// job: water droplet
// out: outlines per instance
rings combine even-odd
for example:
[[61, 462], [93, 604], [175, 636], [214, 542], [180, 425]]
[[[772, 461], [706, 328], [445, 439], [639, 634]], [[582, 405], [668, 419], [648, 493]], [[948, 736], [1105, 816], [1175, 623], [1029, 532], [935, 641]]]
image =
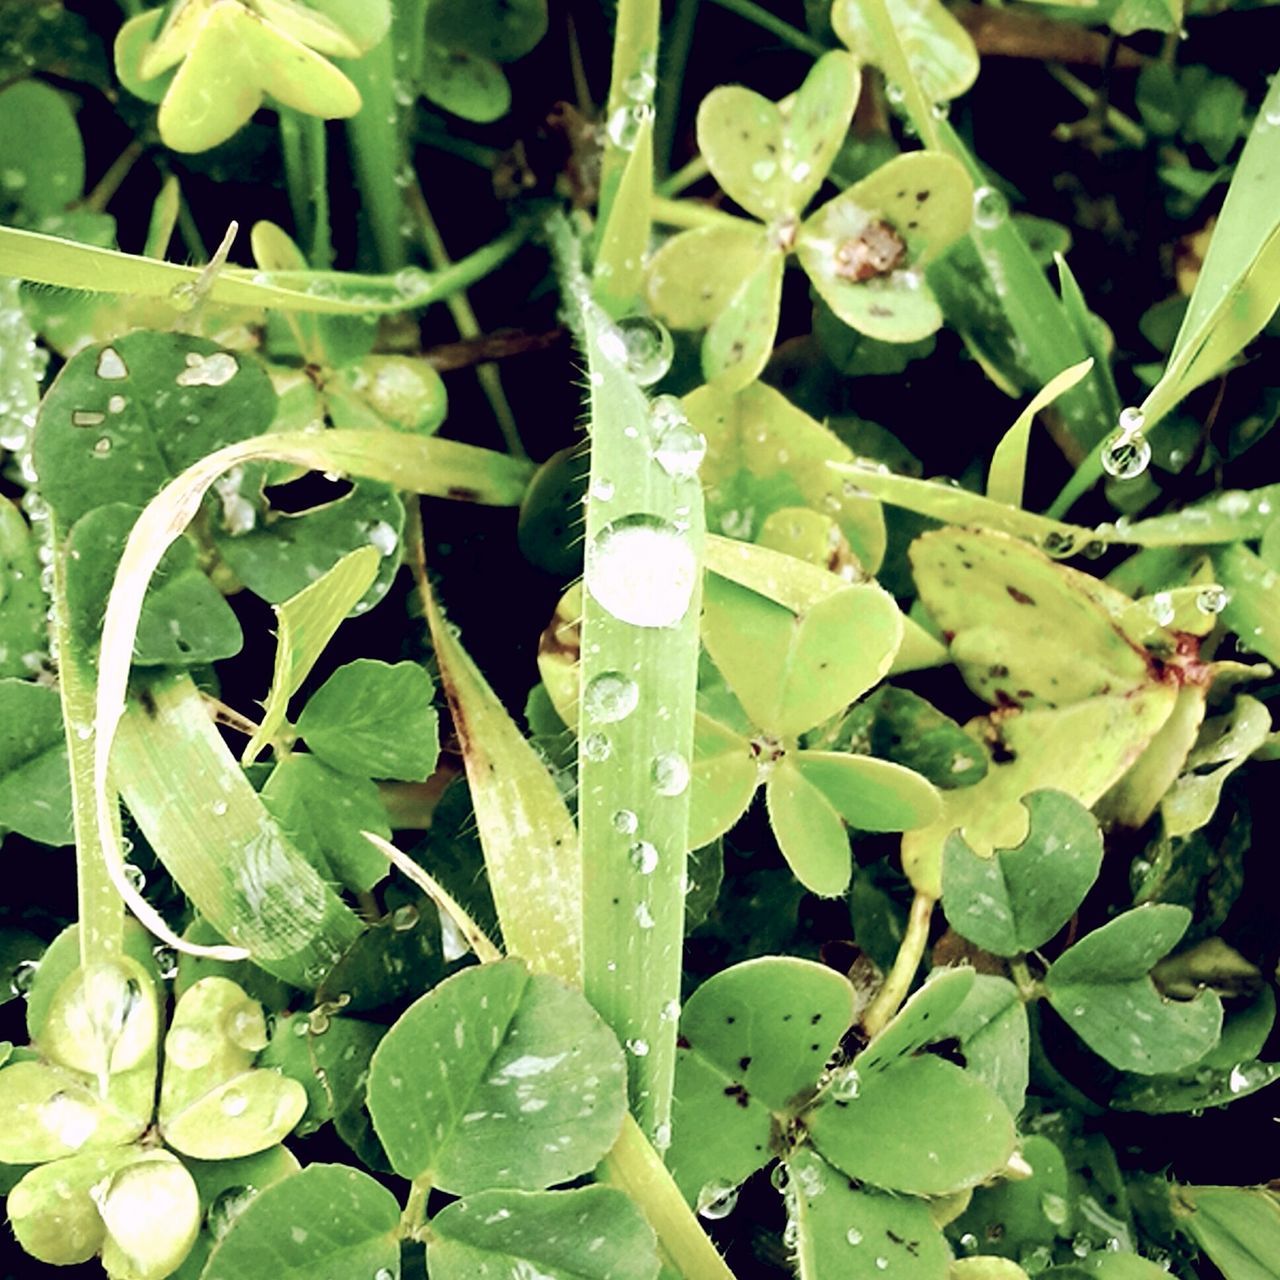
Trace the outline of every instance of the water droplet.
[[1141, 408], [1133, 406], [1123, 408], [1118, 417], [1118, 430], [1129, 434], [1142, 431], [1145, 427], [1145, 414]]
[[714, 1181], [703, 1185], [698, 1194], [696, 1202], [696, 1210], [699, 1216], [711, 1220], [724, 1218], [735, 1209], [738, 1198], [738, 1187], [731, 1183]]
[[164, 980], [171, 980], [177, 976], [178, 968], [178, 955], [174, 949], [164, 944], [158, 944], [151, 949], [159, 975]]
[[976, 1235], [970, 1232], [962, 1234], [959, 1240], [959, 1244], [964, 1251], [968, 1252], [972, 1252], [977, 1249], [979, 1243]]
[[688, 787], [691, 776], [689, 762], [678, 752], [664, 752], [654, 758], [651, 768], [651, 775], [656, 792], [660, 795], [670, 797], [681, 795]]
[[942, 101], [938, 101], [931, 104], [931, 114], [935, 120], [941, 121], [947, 119], [949, 112], [949, 103]]
[[1066, 1200], [1056, 1193], [1046, 1192], [1041, 1197], [1041, 1209], [1046, 1219], [1055, 1226], [1061, 1226], [1066, 1223], [1069, 1210]]
[[863, 1242], [863, 1235], [861, 1231], [855, 1227], [850, 1227], [846, 1232], [845, 1237], [848, 1244], [855, 1247]]
[[654, 1130], [652, 1140], [655, 1150], [661, 1153], [666, 1151], [670, 1148], [672, 1139], [672, 1129], [670, 1123], [659, 1123]]
[[112, 347], [104, 347], [100, 354], [96, 368], [96, 373], [99, 378], [106, 380], [124, 380], [130, 375], [123, 360], [117, 351]]
[[650, 930], [655, 927], [656, 922], [648, 905], [642, 902], [635, 907], [634, 916], [638, 927], [643, 930]]
[[615, 494], [616, 488], [612, 481], [602, 478], [597, 478], [591, 482], [589, 489], [590, 497], [601, 502], [611, 501]]
[[41, 1124], [60, 1142], [67, 1147], [76, 1150], [83, 1146], [98, 1128], [99, 1119], [93, 1107], [65, 1092], [58, 1091], [37, 1106], [37, 1114]]
[[632, 844], [629, 853], [629, 858], [633, 866], [643, 875], [650, 875], [657, 867], [660, 860], [658, 850], [651, 842], [642, 840]]
[[990, 230], [1000, 225], [1008, 215], [1008, 205], [1003, 195], [993, 187], [983, 185], [975, 189], [973, 197], [973, 218], [975, 225], [984, 230]]
[[1207, 586], [1197, 593], [1195, 602], [1198, 610], [1207, 615], [1216, 615], [1222, 612], [1230, 601], [1229, 593], [1219, 585], [1214, 584]]
[[635, 147], [641, 128], [646, 121], [652, 119], [654, 109], [646, 103], [637, 103], [627, 106], [619, 106], [610, 114], [606, 123], [606, 132], [610, 142], [621, 150], [630, 151]]
[[378, 521], [371, 526], [367, 533], [368, 542], [374, 546], [383, 556], [390, 556], [395, 552], [399, 544], [399, 536], [393, 526], [385, 521]]
[[1270, 108], [1265, 112], [1264, 117], [1265, 123], [1270, 126], [1275, 127], [1280, 126], [1280, 104]]
[[230, 1229], [235, 1220], [257, 1193], [257, 1189], [251, 1185], [228, 1187], [216, 1196], [209, 1207], [206, 1219], [208, 1228], [215, 1241], [221, 1240]]
[[650, 409], [655, 433], [654, 458], [665, 473], [675, 479], [691, 479], [695, 477], [706, 454], [707, 444], [704, 436], [692, 427], [679, 400], [672, 396], [657, 397]]
[[642, 1038], [626, 1039], [625, 1046], [634, 1056], [641, 1057], [647, 1056], [650, 1048], [648, 1042]]
[[110, 453], [112, 448], [112, 440], [108, 437], [99, 437], [93, 447], [93, 451], [96, 456], [103, 457]]
[[751, 167], [751, 176], [758, 182], [768, 182], [775, 174], [777, 170], [777, 163], [771, 159], [763, 158], [753, 163]]
[[622, 809], [613, 813], [612, 822], [614, 830], [621, 834], [628, 835], [634, 834], [638, 827], [638, 817], [632, 810]]
[[859, 1096], [861, 1084], [860, 1077], [856, 1069], [849, 1067], [833, 1077], [828, 1091], [833, 1099], [840, 1101], [851, 1101]]
[[232, 380], [239, 371], [239, 365], [236, 357], [227, 352], [217, 352], [204, 356], [191, 351], [186, 357], [187, 368], [178, 374], [175, 381], [178, 386], [223, 386]]
[[634, 711], [639, 702], [639, 688], [636, 682], [622, 672], [608, 671], [595, 676], [584, 689], [584, 712], [589, 721], [600, 723], [615, 723], [624, 719]]
[[1083, 1234], [1079, 1234], [1071, 1241], [1071, 1250], [1074, 1255], [1079, 1258], [1084, 1258], [1089, 1256], [1092, 1252], [1094, 1248], [1094, 1243], [1089, 1237]]
[[905, 91], [903, 87], [895, 82], [889, 82], [886, 87], [886, 97], [891, 105], [901, 105], [905, 99]]
[[74, 410], [71, 416], [71, 422], [74, 427], [92, 427], [100, 425], [106, 420], [106, 415], [100, 411], [80, 410]]
[[1146, 470], [1152, 455], [1151, 445], [1140, 430], [1128, 431], [1121, 429], [1114, 433], [1103, 443], [1100, 460], [1103, 470], [1112, 477], [1121, 480], [1133, 480]]
[[1242, 1064], [1236, 1064], [1231, 1070], [1228, 1083], [1229, 1090], [1233, 1094], [1238, 1094], [1248, 1087], [1250, 1082], [1249, 1074]]
[[220, 1108], [223, 1114], [230, 1118], [238, 1117], [244, 1114], [248, 1107], [248, 1100], [243, 1093], [232, 1088], [224, 1093], [220, 1103]]
[[209, 1064], [216, 1046], [213, 1038], [193, 1027], [180, 1025], [170, 1029], [164, 1040], [165, 1054], [177, 1066], [185, 1070], [197, 1070]]
[[227, 802], [223, 800], [215, 800], [211, 806], [212, 811], [215, 816], [222, 816], [226, 814], [228, 810]]
[[10, 976], [9, 985], [13, 995], [24, 999], [28, 996], [39, 969], [39, 960], [22, 960], [13, 969]]
[[652, 97], [656, 84], [656, 79], [650, 70], [642, 67], [623, 82], [622, 89], [624, 94], [634, 101], [639, 102], [647, 101]]
[[1172, 596], [1169, 592], [1158, 592], [1147, 601], [1147, 610], [1156, 623], [1161, 626], [1168, 626], [1174, 621], [1175, 613], [1175, 608]]
[[1043, 538], [1041, 544], [1046, 554], [1054, 558], [1067, 558], [1075, 552], [1076, 541], [1075, 537], [1067, 531], [1050, 530]]
[[389, 1268], [381, 1267], [374, 1273], [373, 1280], [394, 1280], [394, 1274]]
[[123, 867], [124, 877], [136, 892], [140, 893], [144, 890], [146, 883], [145, 873], [134, 864], [126, 863]]
[[612, 750], [611, 743], [605, 734], [596, 732], [588, 734], [581, 740], [581, 751], [585, 759], [594, 763], [602, 763], [610, 757]]
[[878, 1270], [886, 1270], [888, 1266], [888, 1259], [883, 1256], [877, 1256], [875, 1259], [875, 1265]]
[[616, 322], [614, 328], [621, 340], [623, 351], [623, 361], [629, 373], [640, 386], [648, 386], [660, 380], [669, 371], [674, 355], [674, 344], [669, 332], [661, 322], [648, 316], [638, 315], [624, 318]]
[[399, 932], [406, 932], [413, 929], [417, 924], [420, 918], [418, 909], [413, 903], [406, 903], [397, 907], [390, 915], [392, 930]]
[[663, 627], [676, 625], [687, 614], [697, 579], [697, 561], [691, 547], [671, 523], [657, 516], [634, 514], [614, 521], [598, 532], [586, 554], [585, 585], [599, 604], [617, 620], [644, 627]]

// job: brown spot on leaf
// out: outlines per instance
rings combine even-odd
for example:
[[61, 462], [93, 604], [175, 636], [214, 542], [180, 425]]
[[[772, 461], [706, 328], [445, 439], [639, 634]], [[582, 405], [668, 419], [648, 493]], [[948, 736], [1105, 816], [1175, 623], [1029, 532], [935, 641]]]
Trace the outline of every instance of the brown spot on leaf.
[[839, 278], [859, 283], [887, 274], [900, 265], [906, 255], [907, 249], [905, 242], [893, 226], [881, 219], [875, 219], [868, 222], [859, 234], [843, 241], [835, 251], [835, 271]]

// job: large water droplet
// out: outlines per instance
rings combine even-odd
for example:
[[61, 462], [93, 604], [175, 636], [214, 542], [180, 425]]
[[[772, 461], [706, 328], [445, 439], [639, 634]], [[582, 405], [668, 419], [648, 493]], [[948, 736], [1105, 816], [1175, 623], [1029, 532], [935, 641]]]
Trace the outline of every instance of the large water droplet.
[[690, 767], [686, 759], [678, 752], [663, 752], [654, 758], [651, 768], [651, 775], [656, 792], [660, 795], [670, 797], [678, 796], [686, 790], [690, 781]]
[[634, 811], [626, 809], [620, 809], [612, 815], [612, 824], [615, 830], [621, 834], [628, 835], [634, 834], [638, 827], [638, 818]]
[[248, 1100], [243, 1093], [234, 1089], [226, 1091], [223, 1095], [220, 1104], [220, 1108], [223, 1114], [230, 1118], [238, 1117], [244, 1114], [248, 1107]]
[[1118, 427], [1120, 431], [1131, 434], [1145, 429], [1145, 414], [1140, 407], [1130, 406], [1122, 409], [1118, 417]]
[[121, 356], [113, 347], [108, 346], [104, 348], [100, 354], [96, 368], [97, 376], [105, 380], [123, 380], [129, 376], [128, 370]]
[[230, 382], [239, 371], [239, 364], [235, 357], [227, 352], [215, 352], [205, 357], [191, 351], [186, 357], [187, 368], [178, 374], [175, 380], [178, 386], [205, 386], [218, 387]]
[[623, 318], [616, 323], [615, 328], [622, 341], [624, 362], [629, 373], [640, 386], [648, 386], [660, 380], [669, 371], [674, 355], [674, 345], [670, 333], [660, 321], [648, 316], [637, 315]]
[[583, 757], [587, 760], [594, 763], [602, 763], [610, 757], [612, 750], [610, 742], [605, 734], [596, 732], [587, 734], [581, 741], [581, 749]]
[[854, 1068], [848, 1068], [837, 1075], [832, 1079], [828, 1092], [832, 1098], [838, 1101], [851, 1101], [859, 1096], [861, 1084], [859, 1073]]
[[714, 1181], [703, 1185], [698, 1194], [696, 1202], [696, 1210], [699, 1215], [707, 1219], [714, 1220], [723, 1218], [733, 1211], [738, 1199], [738, 1189], [736, 1185], [725, 1182]]
[[1008, 215], [1008, 205], [1003, 195], [993, 187], [983, 185], [975, 189], [973, 197], [973, 218], [975, 225], [984, 230], [990, 230], [1000, 225]]
[[639, 688], [636, 682], [622, 672], [608, 671], [599, 674], [589, 681], [584, 691], [584, 710], [588, 720], [601, 723], [615, 723], [624, 719], [635, 710], [639, 700]]
[[1121, 480], [1133, 480], [1146, 470], [1152, 455], [1151, 445], [1140, 430], [1127, 431], [1122, 428], [1110, 436], [1103, 444], [1100, 459], [1103, 470], [1112, 477]]
[[585, 583], [591, 594], [602, 607], [618, 620], [642, 627], [662, 627], [676, 625], [687, 614], [697, 579], [697, 560], [690, 546], [671, 523], [655, 515], [634, 514], [610, 523], [597, 534], [586, 552]]

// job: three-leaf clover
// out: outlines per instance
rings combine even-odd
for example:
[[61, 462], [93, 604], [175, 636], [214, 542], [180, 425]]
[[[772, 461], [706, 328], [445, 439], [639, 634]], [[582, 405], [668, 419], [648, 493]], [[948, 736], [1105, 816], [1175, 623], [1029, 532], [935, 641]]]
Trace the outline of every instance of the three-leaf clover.
[[210, 976], [193, 985], [179, 1000], [165, 1039], [165, 1063], [156, 1106], [160, 1004], [152, 973], [131, 954], [87, 968], [74, 967], [76, 936], [70, 930], [46, 955], [27, 1009], [33, 1044], [0, 1072], [0, 1106], [8, 1121], [0, 1137], [0, 1160], [36, 1166], [17, 1183], [8, 1200], [9, 1219], [22, 1247], [44, 1262], [70, 1265], [100, 1253], [108, 1275], [126, 1280], [158, 1280], [179, 1266], [195, 1242], [202, 1219], [200, 1192], [182, 1157], [200, 1162], [232, 1160], [272, 1148], [294, 1127], [306, 1108], [306, 1093], [297, 1082], [252, 1065], [268, 1038], [262, 1007], [228, 979]]
[[[846, 825], [866, 831], [901, 831], [933, 822], [941, 808], [937, 793], [929, 781], [904, 766], [869, 756], [800, 748], [800, 736], [843, 710], [885, 676], [901, 642], [903, 622], [894, 600], [875, 583], [847, 583], [820, 570], [812, 570], [813, 593], [786, 606], [720, 574], [708, 574], [704, 585], [702, 641], [729, 689], [706, 695], [696, 723], [690, 841], [696, 848], [728, 830], [742, 815], [762, 780], [771, 824], [785, 858], [800, 881], [817, 894], [838, 895], [848, 886], [851, 867]], [[799, 561], [757, 547], [755, 557], [775, 558], [799, 585]]]
[[854, 992], [846, 978], [819, 964], [788, 957], [768, 957], [733, 966], [708, 980], [693, 995], [682, 1012], [669, 1166], [685, 1197], [710, 1218], [728, 1213], [740, 1182], [779, 1157], [794, 1243], [815, 1273], [944, 1277], [951, 1253], [924, 1203], [913, 1196], [942, 1196], [976, 1185], [1002, 1169], [1015, 1149], [1013, 1118], [988, 1082], [922, 1049], [949, 1034], [951, 1020], [974, 986], [972, 969], [943, 970], [925, 985], [853, 1061], [828, 1071], [826, 1065], [854, 1015]]
[[654, 311], [675, 328], [707, 329], [702, 348], [703, 371], [709, 381], [730, 390], [745, 386], [759, 374], [773, 349], [786, 257], [794, 251], [819, 294], [842, 322], [869, 336], [893, 342], [914, 341], [935, 332], [943, 322], [940, 309], [923, 278], [922, 267], [963, 234], [970, 219], [972, 185], [962, 166], [950, 156], [926, 151], [896, 157], [805, 218], [801, 214], [823, 184], [849, 126], [860, 87], [859, 67], [849, 54], [833, 50], [818, 60], [792, 100], [779, 105], [742, 86], [720, 86], [704, 98], [696, 121], [700, 149], [722, 190], [761, 223], [720, 221], [676, 235], [652, 258], [647, 289]]

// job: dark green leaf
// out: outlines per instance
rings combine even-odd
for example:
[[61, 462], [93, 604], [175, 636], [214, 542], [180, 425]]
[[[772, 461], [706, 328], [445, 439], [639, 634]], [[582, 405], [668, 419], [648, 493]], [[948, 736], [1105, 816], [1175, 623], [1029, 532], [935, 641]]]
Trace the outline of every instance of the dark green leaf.
[[72, 841], [70, 779], [59, 698], [56, 689], [12, 679], [0, 680], [0, 826], [46, 844], [61, 845]]

